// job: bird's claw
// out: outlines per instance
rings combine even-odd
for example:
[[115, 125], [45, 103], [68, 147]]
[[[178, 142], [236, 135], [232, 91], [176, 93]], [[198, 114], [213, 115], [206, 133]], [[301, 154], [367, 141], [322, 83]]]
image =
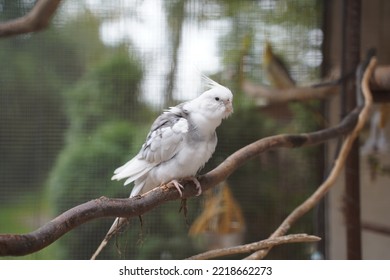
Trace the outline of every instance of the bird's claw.
[[176, 188], [179, 193], [180, 197], [182, 197], [182, 190], [184, 189], [183, 185], [182, 185], [175, 179], [171, 181], [167, 184], [169, 185], [173, 185]]
[[196, 177], [190, 177], [189, 180], [191, 180], [196, 185], [196, 189], [198, 192], [196, 196], [200, 196], [198, 195], [202, 194], [202, 190], [201, 185], [199, 181]]
[[[184, 186], [179, 183], [176, 179], [174, 179], [168, 183], [168, 187], [169, 185], [173, 185], [176, 188], [179, 193], [179, 194], [182, 199], [182, 190], [184, 190]], [[203, 193], [202, 192], [201, 184], [200, 183], [196, 177], [190, 177], [185, 179], [192, 181], [196, 186], [196, 190], [199, 192], [195, 195], [198, 196]]]

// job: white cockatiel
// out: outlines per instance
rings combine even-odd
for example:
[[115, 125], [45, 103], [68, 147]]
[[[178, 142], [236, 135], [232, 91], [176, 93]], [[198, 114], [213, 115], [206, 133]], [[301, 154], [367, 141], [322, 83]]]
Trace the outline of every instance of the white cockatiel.
[[[155, 120], [139, 153], [127, 163], [115, 170], [112, 180], [119, 180], [126, 179], [125, 185], [134, 182], [134, 187], [129, 197], [142, 194], [163, 184], [173, 184], [182, 197], [182, 187], [177, 180], [188, 178], [194, 181], [200, 195], [201, 187], [195, 176], [198, 172], [210, 158], [215, 150], [217, 142], [216, 128], [221, 124], [222, 120], [228, 117], [233, 111], [233, 95], [229, 89], [206, 77], [204, 77], [208, 85], [209, 89], [196, 98], [173, 107], [163, 113]], [[117, 218], [92, 258], [95, 259], [111, 237], [128, 221], [124, 218]]]

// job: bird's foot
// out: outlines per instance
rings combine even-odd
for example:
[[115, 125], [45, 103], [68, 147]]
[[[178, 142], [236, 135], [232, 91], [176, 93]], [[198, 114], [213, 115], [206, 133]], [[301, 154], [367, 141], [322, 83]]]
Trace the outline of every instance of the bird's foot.
[[169, 185], [167, 186], [172, 185], [176, 188], [179, 193], [180, 197], [182, 197], [182, 190], [185, 188], [175, 179], [171, 181], [167, 184]]
[[195, 186], [196, 184], [196, 189], [198, 192], [196, 196], [200, 196], [198, 195], [202, 194], [202, 190], [201, 185], [199, 181], [196, 177], [189, 177], [185, 179], [192, 181], [193, 183], [194, 181]]
[[[184, 179], [187, 180], [194, 182], [195, 186], [196, 184], [196, 189], [198, 192], [196, 196], [200, 196], [198, 195], [202, 194], [202, 190], [201, 185], [199, 181], [196, 177], [189, 177]], [[184, 186], [179, 183], [176, 179], [175, 179], [171, 181], [166, 185], [172, 185], [176, 188], [179, 193], [180, 197], [182, 197], [182, 190], [184, 190]]]

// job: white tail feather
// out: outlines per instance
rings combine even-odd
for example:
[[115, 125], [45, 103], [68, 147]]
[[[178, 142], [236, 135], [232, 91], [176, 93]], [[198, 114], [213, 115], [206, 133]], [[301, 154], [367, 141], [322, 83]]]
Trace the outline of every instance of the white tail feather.
[[143, 160], [136, 158], [135, 158], [130, 161], [124, 165], [116, 169], [114, 172], [115, 175], [110, 179], [115, 180], [121, 180], [127, 178], [127, 179], [124, 184], [125, 185], [126, 185], [136, 180], [144, 175], [148, 172], [153, 168], [153, 165]]

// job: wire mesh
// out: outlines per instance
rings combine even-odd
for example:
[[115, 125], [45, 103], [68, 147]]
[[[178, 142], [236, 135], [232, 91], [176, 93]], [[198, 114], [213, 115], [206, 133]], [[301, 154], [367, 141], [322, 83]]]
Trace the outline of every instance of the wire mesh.
[[[78, 204], [101, 196], [126, 197], [132, 188], [110, 181], [112, 171], [137, 153], [154, 118], [166, 107], [196, 97], [202, 90], [200, 71], [233, 89], [235, 97], [235, 114], [218, 129], [219, 145], [213, 158], [201, 173], [214, 167], [239, 148], [262, 137], [280, 133], [304, 132], [320, 127], [321, 117], [313, 113], [319, 104], [289, 104], [258, 107], [239, 86], [241, 76], [272, 87], [262, 57], [266, 41], [271, 43], [275, 52], [286, 64], [289, 72], [297, 84], [308, 84], [318, 80], [322, 60], [321, 45], [323, 36], [321, 31], [322, 15], [321, 1], [290, 1], [262, 0], [256, 1], [180, 0], [158, 1], [74, 1], [68, 0], [60, 7], [49, 29], [40, 33], [23, 35], [0, 41], [0, 57], [4, 67], [0, 67], [0, 202], [0, 233], [19, 233], [33, 230], [65, 210]], [[266, 238], [282, 220], [316, 185], [321, 178], [319, 173], [311, 171], [321, 160], [319, 151], [312, 148], [292, 151], [270, 151], [248, 163], [229, 178], [232, 193], [242, 210], [246, 226], [243, 242], [251, 242]], [[207, 248], [202, 236], [195, 239], [188, 236], [188, 227], [202, 211], [202, 198], [189, 200], [189, 215], [185, 218], [177, 212], [180, 204], [175, 201], [145, 215], [142, 228], [135, 219], [128, 230], [112, 241], [100, 257], [113, 259], [128, 258], [183, 258]], [[111, 219], [102, 219], [82, 226], [41, 252], [25, 257], [43, 259], [88, 259], [110, 226]], [[312, 247], [305, 245], [288, 245], [274, 250], [269, 258], [310, 258]], [[26, 13], [25, 1], [0, 1], [0, 19], [6, 20]], [[313, 219], [306, 217], [292, 231], [314, 233]]]

